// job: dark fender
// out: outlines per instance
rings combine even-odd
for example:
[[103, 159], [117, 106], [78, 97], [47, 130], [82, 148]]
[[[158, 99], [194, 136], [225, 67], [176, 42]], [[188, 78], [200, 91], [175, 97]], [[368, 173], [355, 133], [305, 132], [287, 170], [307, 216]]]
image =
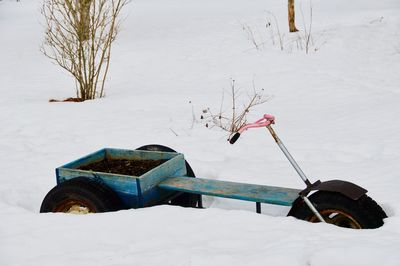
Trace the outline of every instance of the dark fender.
[[367, 190], [353, 183], [347, 181], [337, 180], [333, 180], [322, 182], [318, 180], [318, 181], [309, 186], [305, 189], [299, 193], [299, 194], [303, 196], [307, 196], [311, 191], [323, 191], [336, 192], [340, 193], [349, 198], [353, 200], [357, 200], [361, 197], [367, 193]]

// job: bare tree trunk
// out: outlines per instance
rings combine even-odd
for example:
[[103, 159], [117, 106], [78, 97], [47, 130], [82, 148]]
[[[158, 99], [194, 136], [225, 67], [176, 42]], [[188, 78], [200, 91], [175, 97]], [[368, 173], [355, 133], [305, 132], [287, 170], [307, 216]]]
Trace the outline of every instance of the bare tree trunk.
[[297, 32], [298, 30], [295, 25], [295, 13], [294, 4], [294, 0], [288, 0], [288, 12], [289, 30], [291, 32]]

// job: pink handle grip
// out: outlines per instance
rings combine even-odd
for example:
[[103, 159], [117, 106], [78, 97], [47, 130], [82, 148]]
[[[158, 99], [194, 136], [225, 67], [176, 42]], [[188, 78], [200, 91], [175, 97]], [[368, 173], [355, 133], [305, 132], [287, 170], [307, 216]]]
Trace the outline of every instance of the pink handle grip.
[[248, 129], [253, 128], [265, 127], [275, 123], [275, 117], [271, 115], [267, 114], [264, 114], [262, 118], [258, 120], [253, 123], [247, 124], [243, 126], [239, 129], [238, 133], [241, 133]]

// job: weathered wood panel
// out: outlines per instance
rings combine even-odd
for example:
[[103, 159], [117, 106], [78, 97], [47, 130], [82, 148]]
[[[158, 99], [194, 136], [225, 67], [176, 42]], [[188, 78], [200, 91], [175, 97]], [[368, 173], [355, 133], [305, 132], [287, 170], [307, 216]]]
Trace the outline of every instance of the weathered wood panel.
[[126, 206], [133, 207], [138, 207], [139, 198], [139, 194], [137, 182], [137, 178], [130, 176], [118, 175], [98, 172], [88, 171], [74, 169], [60, 168], [56, 168], [57, 176], [57, 183], [59, 184], [67, 180], [78, 177], [86, 177], [92, 179], [98, 179], [102, 182], [114, 190]]
[[231, 182], [198, 178], [176, 177], [171, 177], [160, 183], [158, 186], [162, 189], [187, 192], [191, 193], [215, 196], [249, 201], [281, 205], [287, 206], [291, 206], [293, 202], [299, 195], [300, 190], [287, 188], [250, 184]]
[[106, 149], [102, 149], [97, 151], [80, 158], [64, 165], [58, 168], [67, 168], [72, 169], [95, 162], [103, 160], [106, 153]]
[[168, 160], [177, 156], [177, 153], [168, 152], [152, 151], [130, 150], [124, 149], [120, 149], [106, 148], [105, 151], [105, 156], [109, 159], [122, 159], [133, 160], [137, 159], [148, 160]]
[[154, 168], [139, 177], [140, 186], [143, 193], [146, 191], [151, 189], [156, 186], [162, 181], [169, 177], [182, 176], [186, 175], [186, 168], [184, 158], [182, 154], [178, 154], [176, 153], [174, 158], [170, 159], [169, 160]]

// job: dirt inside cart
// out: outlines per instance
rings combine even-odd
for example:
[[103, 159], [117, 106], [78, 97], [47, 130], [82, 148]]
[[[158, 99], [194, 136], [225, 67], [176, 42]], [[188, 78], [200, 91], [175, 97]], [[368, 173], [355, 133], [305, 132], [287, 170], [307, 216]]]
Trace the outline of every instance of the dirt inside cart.
[[135, 160], [117, 159], [105, 159], [105, 160], [93, 163], [83, 166], [82, 166], [77, 169], [83, 170], [87, 170], [96, 172], [100, 172], [118, 174], [134, 176], [139, 176], [145, 173], [161, 164], [167, 160], [149, 160], [139, 159]]

